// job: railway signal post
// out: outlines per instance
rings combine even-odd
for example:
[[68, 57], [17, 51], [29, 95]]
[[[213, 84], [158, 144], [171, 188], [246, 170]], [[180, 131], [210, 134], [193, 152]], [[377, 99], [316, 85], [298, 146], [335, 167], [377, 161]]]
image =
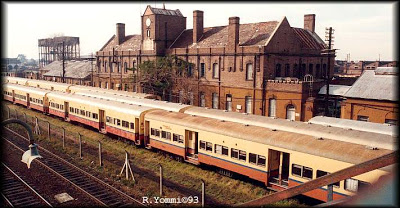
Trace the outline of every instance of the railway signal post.
[[62, 132], [63, 130], [62, 135], [62, 144], [64, 150], [65, 147], [65, 129], [66, 128], [62, 127]]
[[160, 196], [164, 195], [163, 194], [163, 169], [161, 164], [159, 164], [160, 172]]
[[102, 159], [102, 146], [100, 141], [98, 141], [99, 147], [99, 154], [98, 152], [99, 156], [99, 166], [102, 167], [103, 166]]

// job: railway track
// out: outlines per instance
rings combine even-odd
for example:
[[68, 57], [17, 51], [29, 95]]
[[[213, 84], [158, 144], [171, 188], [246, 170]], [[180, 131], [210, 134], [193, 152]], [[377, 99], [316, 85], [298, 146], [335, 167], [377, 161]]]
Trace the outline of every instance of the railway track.
[[[102, 181], [83, 170], [60, 157], [41, 147], [39, 147], [42, 158], [34, 161], [49, 170], [59, 177], [71, 184], [98, 203], [103, 206], [117, 207], [122, 206], [145, 206], [144, 204], [123, 192]], [[28, 140], [24, 137], [8, 128], [3, 128], [8, 132], [16, 135], [18, 139], [11, 140], [2, 136], [6, 141], [20, 150], [25, 151], [21, 148], [26, 148]]]
[[38, 193], [22, 179], [12, 169], [7, 166], [2, 162], [1, 165], [3, 170], [2, 173], [2, 177], [3, 187], [1, 192], [1, 196], [6, 204], [7, 205], [13, 207], [52, 207], [52, 205]]

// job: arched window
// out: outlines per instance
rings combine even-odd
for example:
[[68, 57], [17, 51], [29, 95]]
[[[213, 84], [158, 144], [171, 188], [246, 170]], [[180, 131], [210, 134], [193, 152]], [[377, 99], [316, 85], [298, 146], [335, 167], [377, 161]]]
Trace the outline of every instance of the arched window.
[[299, 78], [300, 76], [299, 75], [298, 68], [298, 64], [294, 64], [293, 69], [293, 77], [295, 77]]
[[313, 64], [309, 64], [309, 69], [308, 73], [311, 75], [313, 75]]
[[291, 76], [290, 73], [290, 64], [286, 64], [285, 67], [285, 75], [283, 76], [287, 77], [290, 77]]
[[204, 92], [200, 92], [200, 96], [199, 99], [200, 97], [199, 102], [200, 100], [199, 105], [201, 107], [205, 107], [205, 93]]
[[295, 120], [295, 107], [291, 104], [289, 104], [286, 109], [286, 119], [293, 121]]
[[272, 117], [276, 117], [276, 99], [272, 98], [270, 99], [269, 100], [269, 110], [268, 114], [270, 114], [267, 116]]
[[219, 70], [218, 63], [214, 63], [213, 66], [213, 78], [219, 78]]
[[124, 62], [124, 72], [127, 73], [128, 71], [128, 66], [127, 62]]
[[253, 67], [252, 63], [248, 63], [247, 65], [246, 63], [246, 80], [253, 80]]
[[320, 78], [320, 67], [321, 69], [320, 64], [316, 64], [316, 76], [315, 74], [316, 78]]
[[281, 64], [276, 64], [275, 75], [275, 77], [281, 77]]
[[110, 68], [110, 72], [113, 73], [114, 71], [113, 67], [113, 63], [111, 62], [109, 62]]
[[107, 68], [108, 64], [107, 66], [107, 61], [105, 61], [104, 68], [104, 72], [107, 72]]

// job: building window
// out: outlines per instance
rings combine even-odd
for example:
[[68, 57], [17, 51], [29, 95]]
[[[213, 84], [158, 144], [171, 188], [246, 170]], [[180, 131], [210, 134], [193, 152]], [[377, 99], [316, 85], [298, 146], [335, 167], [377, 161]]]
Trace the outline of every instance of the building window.
[[[316, 176], [317, 178], [330, 174], [330, 173], [324, 171], [318, 170], [317, 169]], [[335, 187], [340, 187], [340, 181], [333, 184]]]
[[218, 63], [214, 63], [213, 66], [213, 78], [219, 78], [219, 70]]
[[245, 99], [245, 113], [247, 113], [251, 114], [252, 112], [252, 97], [250, 96], [246, 96]]
[[147, 37], [150, 38], [150, 30], [148, 28], [147, 33]]
[[128, 89], [128, 84], [125, 84], [125, 88], [124, 86], [125, 91], [128, 91], [129, 87]]
[[298, 64], [294, 64], [293, 69], [293, 77], [295, 77], [300, 78], [298, 70]]
[[285, 64], [285, 75], [286, 77], [290, 77], [290, 64]]
[[105, 88], [108, 89], [109, 89], [108, 82], [105, 82]]
[[114, 83], [112, 81], [111, 85], [111, 89], [114, 89]]
[[271, 117], [276, 117], [276, 99], [272, 98], [270, 99], [269, 100], [269, 109], [268, 116]]
[[281, 77], [281, 64], [276, 64], [275, 75], [275, 77]]
[[200, 92], [200, 100], [199, 98], [200, 101], [199, 106], [201, 107], [205, 107], [205, 93], [204, 92]]
[[312, 75], [313, 75], [313, 64], [309, 64], [309, 74]]
[[112, 73], [114, 72], [113, 63], [111, 62], [109, 62], [110, 70], [111, 74]]
[[118, 63], [116, 63], [117, 68], [117, 72], [120, 73], [121, 73], [121, 65], [119, 61]]
[[315, 74], [316, 78], [320, 78], [320, 64], [316, 64], [316, 76]]
[[287, 107], [286, 118], [287, 119], [291, 121], [294, 121], [295, 119], [295, 107], [291, 104], [290, 103]]
[[107, 68], [108, 64], [107, 66], [107, 61], [105, 61], [104, 68], [104, 72], [107, 72]]
[[252, 63], [248, 63], [247, 65], [246, 63], [246, 80], [253, 80], [253, 67]]
[[188, 65], [187, 71], [187, 75], [188, 77], [192, 77], [192, 65], [190, 62]]
[[218, 94], [216, 93], [212, 93], [212, 108], [214, 109], [218, 109], [218, 105], [219, 101]]
[[300, 74], [299, 78], [301, 78], [305, 76], [306, 70], [306, 64], [302, 64], [301, 67], [300, 72]]
[[200, 66], [200, 77], [205, 77], [205, 63], [201, 63]]
[[127, 62], [124, 62], [124, 72], [127, 73], [128, 71], [128, 66]]
[[228, 111], [232, 111], [232, 95], [231, 94], [227, 94], [226, 97], [226, 110]]
[[322, 77], [325, 78], [326, 78], [327, 72], [327, 65], [325, 64], [323, 64], [322, 71]]
[[369, 117], [367, 116], [358, 115], [357, 118], [358, 121], [363, 121], [368, 122], [369, 121]]

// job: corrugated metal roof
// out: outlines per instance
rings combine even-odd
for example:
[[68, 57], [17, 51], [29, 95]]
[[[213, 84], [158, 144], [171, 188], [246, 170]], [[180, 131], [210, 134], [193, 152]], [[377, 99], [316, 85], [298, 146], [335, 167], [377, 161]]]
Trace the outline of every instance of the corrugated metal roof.
[[308, 122], [315, 124], [326, 125], [347, 129], [351, 129], [369, 132], [384, 134], [392, 136], [396, 136], [398, 135], [397, 130], [397, 126], [392, 126], [385, 124], [376, 123], [360, 121], [356, 120], [345, 119], [330, 117], [321, 116], [318, 116], [311, 118]]
[[353, 143], [358, 144], [375, 147], [389, 149], [393, 150], [397, 148], [397, 139], [390, 136], [376, 133], [365, 132], [356, 130], [348, 130], [336, 127], [331, 127], [315, 124], [310, 124], [298, 121], [291, 121], [284, 119], [274, 118], [250, 114], [246, 114], [234, 112], [227, 112], [216, 109], [210, 109], [198, 107], [193, 107], [186, 110], [185, 113], [188, 114], [211, 118], [256, 126], [301, 134], [317, 137], [327, 138], [328, 139]]
[[[93, 68], [92, 63], [89, 61], [66, 61], [65, 70], [65, 77], [68, 78], [85, 78], [89, 76], [92, 72]], [[44, 70], [49, 70], [48, 72], [44, 74], [44, 76], [48, 76], [61, 77], [62, 75], [62, 61], [53, 61], [53, 62], [49, 64], [42, 68]]]
[[398, 68], [396, 67], [378, 67], [375, 71], [375, 75], [398, 75]]
[[[343, 96], [351, 87], [352, 86], [342, 85], [329, 85], [329, 93], [330, 95]], [[318, 94], [326, 95], [326, 85], [324, 85], [320, 90]]]
[[[359, 98], [366, 99], [381, 100], [398, 101], [397, 87], [398, 77], [397, 75], [377, 74], [372, 70], [365, 70], [362, 74], [351, 87], [344, 96], [351, 98]], [[392, 70], [398, 71], [396, 67]], [[380, 71], [384, 71], [387, 69], [382, 69]]]
[[371, 150], [362, 145], [341, 141], [326, 139], [320, 140], [313, 136], [301, 134], [293, 132], [281, 131], [272, 131], [272, 130], [256, 126], [246, 126], [242, 124], [228, 121], [223, 122], [220, 120], [209, 118], [194, 116], [190, 116], [190, 115], [160, 110], [156, 110], [146, 113], [146, 119], [152, 119], [184, 126], [191, 128], [245, 140], [300, 152], [337, 160], [353, 164], [357, 164], [392, 152], [392, 150], [383, 149]]

